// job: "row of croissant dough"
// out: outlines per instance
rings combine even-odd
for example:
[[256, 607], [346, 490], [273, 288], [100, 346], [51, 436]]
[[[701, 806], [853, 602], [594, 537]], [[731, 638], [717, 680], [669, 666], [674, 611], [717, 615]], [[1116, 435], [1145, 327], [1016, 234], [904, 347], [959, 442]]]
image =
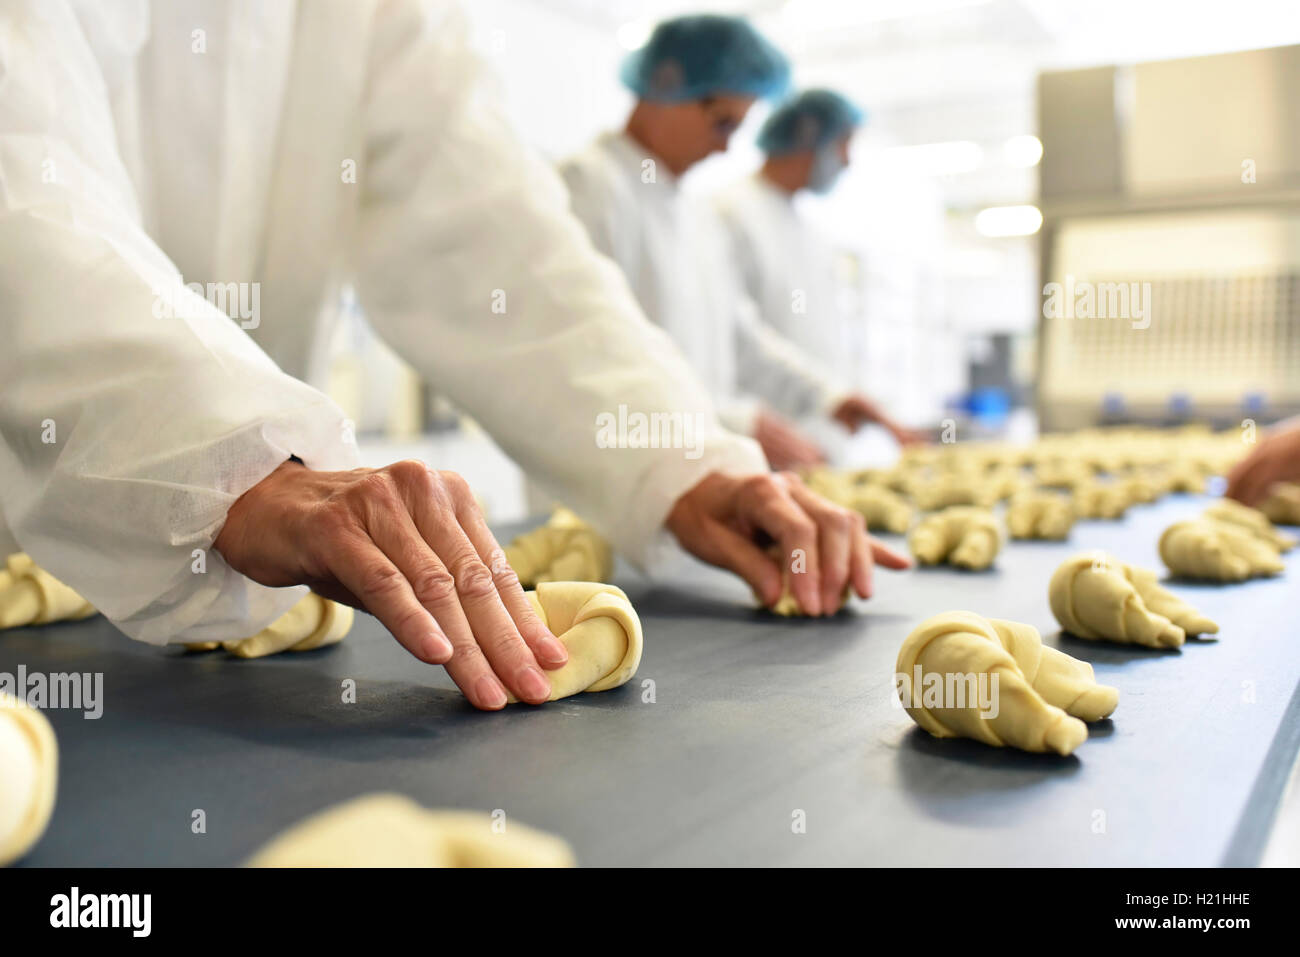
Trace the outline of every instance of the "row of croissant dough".
[[[925, 621], [904, 640], [896, 665], [896, 685], [905, 709], [921, 728], [938, 737], [968, 737], [991, 745], [1069, 754], [1088, 737], [1085, 723], [1108, 717], [1118, 704], [1119, 690], [1096, 683], [1091, 666], [1045, 644], [1033, 626], [951, 611]], [[546, 525], [515, 540], [505, 551], [537, 611], [570, 652], [570, 664], [549, 674], [553, 699], [618, 687], [630, 679], [639, 665], [643, 642], [640, 621], [623, 591], [599, 582], [613, 571], [609, 546], [571, 513], [560, 511]], [[251, 863], [272, 865], [385, 864], [495, 865], [572, 863], [571, 851], [561, 840], [517, 824], [506, 834], [489, 815], [427, 811], [401, 796], [377, 794], [309, 818], [259, 853]], [[1084, 554], [1063, 563], [1048, 585], [1051, 610], [1064, 630], [1080, 638], [1179, 648], [1188, 636], [1217, 634], [1218, 626], [1158, 583], [1156, 574], [1102, 554]], [[0, 865], [19, 858], [41, 837], [53, 812], [58, 747], [47, 719], [25, 703], [0, 694]], [[1282, 572], [1280, 553], [1296, 543], [1275, 530], [1264, 514], [1223, 500], [1197, 518], [1173, 524], [1160, 539], [1160, 555], [1174, 574], [1233, 581]], [[987, 509], [955, 505], [925, 519], [912, 531], [911, 544], [921, 561], [947, 561], [973, 568], [989, 566], [1001, 543], [997, 526]], [[0, 627], [85, 618], [95, 612], [80, 596], [19, 554], [0, 573]], [[260, 634], [223, 645], [231, 653], [245, 658], [317, 648], [340, 641], [352, 625], [352, 610], [311, 594]], [[979, 698], [958, 700], [954, 692], [996, 677], [996, 708]]]

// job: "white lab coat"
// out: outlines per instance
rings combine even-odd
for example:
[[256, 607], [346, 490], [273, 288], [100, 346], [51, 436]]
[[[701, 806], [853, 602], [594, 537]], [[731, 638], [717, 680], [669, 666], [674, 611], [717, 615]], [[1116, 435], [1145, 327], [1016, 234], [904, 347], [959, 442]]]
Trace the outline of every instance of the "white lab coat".
[[[338, 407], [301, 381], [323, 350], [322, 305], [349, 279], [373, 324], [395, 349], [484, 425], [525, 469], [600, 527], [633, 561], [650, 562], [671, 502], [711, 469], [745, 472], [763, 468], [761, 452], [718, 426], [706, 392], [666, 337], [643, 319], [619, 271], [592, 251], [555, 175], [497, 118], [457, 10], [398, 0], [167, 0], [12, 0], [0, 8], [0, 304], [6, 346], [0, 359], [0, 545], [21, 547], [136, 638], [156, 643], [236, 638], [255, 632], [291, 606], [304, 589], [269, 589], [236, 574], [210, 549], [232, 501], [294, 453], [315, 469], [355, 465], [356, 449]], [[697, 410], [705, 427], [696, 458], [680, 450], [599, 448], [597, 417], [624, 405], [634, 411]], [[248, 331], [190, 292], [191, 318], [157, 318], [159, 292], [174, 291], [183, 281], [260, 283], [260, 324]]]
[[619, 263], [646, 315], [667, 331], [711, 389], [727, 426], [744, 434], [752, 434], [757, 397], [793, 417], [826, 414], [846, 394], [834, 377], [769, 326], [758, 321], [753, 303], [734, 279], [722, 226], [707, 201], [683, 194], [672, 172], [623, 132], [608, 132], [558, 166], [571, 195], [572, 209], [586, 226], [596, 247]]
[[721, 190], [714, 198], [714, 207], [725, 227], [729, 245], [729, 260], [738, 282], [755, 303], [761, 320], [828, 368], [838, 381], [858, 385], [861, 377], [860, 358], [841, 303], [842, 285], [834, 274], [834, 252], [823, 236], [800, 215], [793, 197], [756, 172]]

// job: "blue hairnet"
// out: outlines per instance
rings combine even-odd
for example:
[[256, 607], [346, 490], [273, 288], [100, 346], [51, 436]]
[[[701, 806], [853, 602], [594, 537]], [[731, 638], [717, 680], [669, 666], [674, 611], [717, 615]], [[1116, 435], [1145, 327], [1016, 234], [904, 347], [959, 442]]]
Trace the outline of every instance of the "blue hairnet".
[[678, 17], [658, 24], [646, 44], [625, 58], [620, 73], [622, 82], [642, 99], [663, 102], [680, 102], [700, 99], [712, 95], [750, 95], [762, 98], [773, 98], [783, 95], [789, 87], [790, 67], [784, 55], [741, 17], [702, 14]]
[[767, 119], [759, 133], [757, 142], [761, 150], [768, 155], [778, 155], [817, 149], [851, 132], [865, 121], [864, 112], [846, 98], [829, 90], [816, 89], [805, 91], [779, 105]]

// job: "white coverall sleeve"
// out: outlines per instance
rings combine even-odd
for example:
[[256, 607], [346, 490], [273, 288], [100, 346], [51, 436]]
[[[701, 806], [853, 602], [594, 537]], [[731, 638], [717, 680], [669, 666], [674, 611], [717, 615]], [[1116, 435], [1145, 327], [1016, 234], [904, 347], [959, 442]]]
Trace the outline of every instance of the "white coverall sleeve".
[[[58, 0], [7, 3], [0, 12], [0, 318], [5, 346], [0, 354], [0, 503], [11, 534], [36, 562], [74, 588], [128, 634], [151, 643], [236, 639], [253, 634], [288, 609], [304, 589], [267, 589], [234, 572], [211, 547], [232, 501], [293, 454], [318, 468], [345, 467], [356, 460], [340, 411], [324, 396], [283, 374], [230, 318], [181, 285], [178, 270], [142, 229], [136, 194], [121, 161], [104, 80], [69, 5]], [[171, 304], [189, 318], [166, 318]]]
[[779, 332], [758, 317], [756, 305], [746, 296], [736, 308], [737, 383], [745, 392], [759, 396], [780, 412], [793, 417], [810, 416], [816, 414], [829, 415], [850, 393], [825, 369]]
[[[359, 176], [362, 193], [355, 256], [358, 296], [371, 323], [395, 350], [477, 420], [548, 493], [566, 502], [609, 537], [617, 549], [642, 567], [653, 566], [666, 539], [662, 524], [675, 499], [712, 471], [747, 473], [767, 469], [757, 445], [725, 431], [718, 423], [707, 392], [668, 337], [643, 316], [618, 267], [595, 251], [583, 227], [570, 210], [559, 176], [508, 128], [495, 106], [476, 56], [468, 48], [460, 12], [443, 6], [435, 16], [414, 2], [393, 2], [378, 16], [369, 62], [366, 145]], [[648, 442], [618, 423], [658, 415], [669, 431]]]

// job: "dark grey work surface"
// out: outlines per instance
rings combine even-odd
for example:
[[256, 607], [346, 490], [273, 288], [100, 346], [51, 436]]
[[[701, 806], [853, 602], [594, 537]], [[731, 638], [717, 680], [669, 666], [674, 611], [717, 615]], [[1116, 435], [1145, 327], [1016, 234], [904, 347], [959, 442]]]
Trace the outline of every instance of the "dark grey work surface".
[[[1221, 623], [1221, 639], [1167, 653], [1060, 638], [1047, 606], [1046, 584], [1058, 561], [1080, 549], [1104, 547], [1131, 562], [1159, 568], [1155, 540], [1168, 522], [1200, 509], [1201, 500], [1177, 497], [1131, 512], [1127, 521], [1081, 523], [1068, 544], [1011, 543], [990, 573], [937, 570], [877, 574], [878, 597], [833, 620], [789, 622], [752, 611], [744, 586], [702, 569], [690, 591], [623, 581], [645, 624], [646, 648], [640, 672], [622, 689], [487, 715], [468, 708], [445, 675], [408, 657], [373, 620], [363, 616], [341, 647], [251, 662], [151, 647], [128, 640], [102, 620], [0, 634], [0, 670], [103, 671], [106, 703], [103, 719], [88, 722], [75, 712], [50, 712], [62, 750], [60, 797], [50, 829], [28, 865], [205, 865], [238, 863], [274, 834], [316, 809], [369, 791], [398, 790], [427, 805], [493, 810], [568, 838], [585, 864], [1075, 864], [1192, 865], [1255, 862], [1295, 754], [1300, 708], [1299, 558], [1290, 555], [1286, 577], [1236, 586], [1179, 586], [1177, 590]], [[972, 742], [930, 739], [896, 706], [891, 677], [898, 645], [918, 620], [954, 608], [1034, 623], [1057, 645], [1095, 665], [1099, 678], [1122, 689], [1118, 710], [1068, 759], [993, 749]], [[356, 679], [358, 703], [341, 704], [340, 682]], [[191, 834], [191, 812], [206, 811], [207, 835]], [[791, 832], [796, 809], [806, 813], [806, 834]], [[654, 681], [655, 703], [642, 702], [646, 679]]]

